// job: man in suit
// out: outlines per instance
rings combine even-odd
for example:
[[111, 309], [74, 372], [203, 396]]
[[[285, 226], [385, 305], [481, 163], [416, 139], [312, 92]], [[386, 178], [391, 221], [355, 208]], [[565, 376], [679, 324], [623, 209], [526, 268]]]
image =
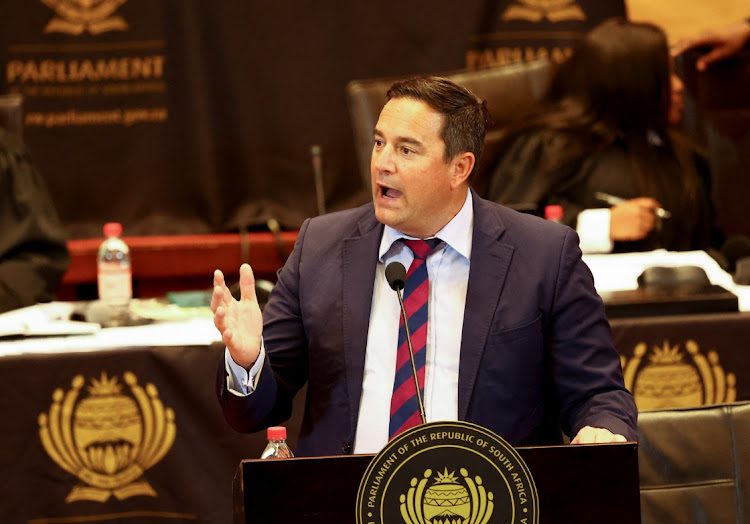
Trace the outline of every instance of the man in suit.
[[[257, 306], [251, 267], [240, 267], [241, 301], [233, 299], [219, 270], [215, 273], [212, 303], [216, 324], [227, 347], [217, 375], [217, 393], [227, 421], [238, 431], [251, 432], [288, 419], [294, 394], [307, 382], [305, 413], [296, 451], [299, 456], [378, 452], [393, 434], [395, 390], [403, 373], [413, 373], [397, 351], [400, 313], [398, 300], [385, 278], [385, 268], [393, 261], [427, 267], [426, 324], [413, 328], [416, 358], [427, 421], [464, 419], [495, 431], [513, 445], [562, 443], [561, 431], [578, 443], [636, 440], [636, 408], [631, 394], [624, 388], [618, 355], [612, 346], [610, 329], [589, 270], [582, 261], [575, 231], [483, 200], [469, 189], [469, 178], [481, 150], [488, 115], [484, 102], [467, 90], [439, 77], [418, 77], [393, 84], [375, 130], [371, 167], [373, 204], [307, 220], [262, 314]], [[437, 247], [418, 262], [405, 240], [436, 239]], [[398, 431], [420, 421], [415, 413]], [[406, 380], [402, 386], [416, 392], [414, 381]]]

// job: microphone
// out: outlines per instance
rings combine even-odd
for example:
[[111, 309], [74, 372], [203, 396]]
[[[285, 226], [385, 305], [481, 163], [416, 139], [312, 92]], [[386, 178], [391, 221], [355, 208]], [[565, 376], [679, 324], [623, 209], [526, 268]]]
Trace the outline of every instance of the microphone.
[[385, 268], [385, 275], [389, 285], [397, 294], [404, 324], [406, 338], [414, 380], [420, 416], [423, 424], [426, 423], [426, 419], [423, 401], [421, 395], [416, 367], [414, 359], [413, 349], [410, 332], [401, 292], [405, 286], [406, 272], [404, 265], [399, 262], [392, 262]]
[[728, 272], [732, 273], [733, 279], [737, 284], [745, 285], [750, 284], [750, 238], [744, 235], [737, 235], [730, 238], [722, 245], [721, 252], [728, 261]]
[[281, 235], [281, 228], [279, 223], [277, 219], [273, 217], [268, 219], [266, 224], [269, 230], [273, 233], [274, 237], [275, 244], [280, 258], [285, 261], [288, 256], [288, 254]]
[[325, 198], [323, 182], [322, 159], [322, 149], [320, 145], [313, 145], [310, 150], [312, 159], [312, 164], [315, 183], [315, 188], [317, 200], [318, 215], [322, 215], [326, 213], [325, 206]]

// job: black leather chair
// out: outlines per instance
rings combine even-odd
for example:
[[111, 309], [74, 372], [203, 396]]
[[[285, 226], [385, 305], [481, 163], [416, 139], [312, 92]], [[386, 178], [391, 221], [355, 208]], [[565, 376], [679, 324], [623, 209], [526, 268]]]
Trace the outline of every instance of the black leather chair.
[[[547, 60], [529, 62], [473, 71], [466, 71], [440, 74], [465, 87], [486, 100], [493, 119], [493, 123], [487, 133], [484, 152], [474, 175], [474, 183], [481, 187], [486, 177], [483, 176], [485, 165], [481, 160], [495, 157], [493, 147], [497, 144], [502, 128], [515, 118], [527, 111], [542, 95], [546, 89], [551, 74], [552, 66]], [[389, 87], [397, 78], [377, 78], [366, 80], [353, 80], [347, 86], [347, 99], [354, 133], [355, 143], [362, 179], [369, 193], [370, 187], [370, 160], [373, 142], [373, 132], [381, 110], [386, 101], [386, 94]]]
[[639, 412], [639, 465], [642, 524], [673, 524], [704, 523], [708, 524], [743, 523], [750, 513], [750, 401], [691, 408]]

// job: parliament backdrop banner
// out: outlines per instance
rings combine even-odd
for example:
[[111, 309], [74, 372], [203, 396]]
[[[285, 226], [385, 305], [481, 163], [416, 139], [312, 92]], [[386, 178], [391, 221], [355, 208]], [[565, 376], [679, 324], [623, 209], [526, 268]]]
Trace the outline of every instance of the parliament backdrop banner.
[[497, 66], [542, 57], [562, 61], [581, 34], [607, 18], [626, 14], [623, 0], [470, 0], [460, 4], [405, 0], [395, 9], [381, 9], [366, 2], [246, 2], [182, 0], [1, 0], [0, 55], [5, 73], [0, 81], [0, 92], [22, 93], [25, 98], [24, 139], [48, 184], [59, 212], [73, 238], [99, 236], [104, 221], [121, 221], [126, 235], [202, 233], [264, 228], [269, 218], [277, 218], [284, 228], [296, 228], [317, 210], [310, 146], [321, 145], [326, 206], [329, 211], [364, 203], [370, 196], [359, 177], [344, 89], [349, 80]]

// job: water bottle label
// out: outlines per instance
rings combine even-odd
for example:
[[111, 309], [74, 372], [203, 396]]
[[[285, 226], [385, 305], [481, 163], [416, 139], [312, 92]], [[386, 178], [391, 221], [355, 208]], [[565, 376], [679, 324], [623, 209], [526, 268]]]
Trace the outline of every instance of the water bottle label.
[[124, 267], [118, 264], [99, 264], [98, 269], [98, 290], [100, 299], [107, 301], [121, 301], [125, 302], [132, 297], [132, 275], [129, 267]]

